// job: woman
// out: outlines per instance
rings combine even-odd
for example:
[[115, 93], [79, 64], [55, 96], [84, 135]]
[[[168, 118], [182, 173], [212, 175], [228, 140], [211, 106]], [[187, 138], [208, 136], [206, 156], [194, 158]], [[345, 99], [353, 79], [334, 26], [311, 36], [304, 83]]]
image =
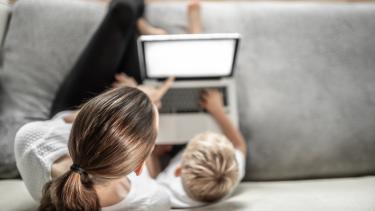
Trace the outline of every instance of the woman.
[[[22, 127], [17, 133], [15, 145], [15, 150], [17, 165], [27, 188], [35, 200], [41, 200], [40, 210], [108, 210], [125, 210], [132, 209], [143, 210], [151, 208], [155, 210], [164, 210], [169, 209], [169, 200], [167, 196], [149, 176], [147, 170], [142, 171], [144, 164], [154, 147], [158, 126], [158, 112], [153, 103], [157, 103], [172, 83], [171, 79], [159, 88], [142, 87], [143, 92], [136, 88], [122, 87], [103, 93], [113, 82], [113, 75], [118, 71], [126, 69], [133, 70], [125, 67], [134, 64], [132, 58], [126, 56], [133, 50], [132, 46], [134, 42], [138, 7], [135, 1], [117, 0], [111, 2], [106, 16], [86, 48], [60, 88], [54, 102], [50, 120], [30, 123]], [[91, 97], [81, 108], [77, 115], [70, 115], [65, 112], [57, 112], [75, 108]], [[135, 71], [126, 73], [140, 81], [139, 73]], [[92, 97], [100, 93], [97, 97]]]
[[[16, 136], [15, 149], [18, 168], [29, 191], [35, 200], [41, 200], [40, 210], [101, 210], [127, 210], [135, 208], [139, 210], [168, 210], [170, 205], [168, 197], [149, 176], [146, 169], [142, 171], [146, 159], [153, 151], [158, 128], [158, 113], [148, 96], [136, 88], [123, 87], [106, 92], [90, 100], [83, 105], [72, 125], [62, 119], [63, 113], [57, 114], [52, 120], [29, 123], [21, 128]], [[44, 185], [43, 196], [41, 193]]]

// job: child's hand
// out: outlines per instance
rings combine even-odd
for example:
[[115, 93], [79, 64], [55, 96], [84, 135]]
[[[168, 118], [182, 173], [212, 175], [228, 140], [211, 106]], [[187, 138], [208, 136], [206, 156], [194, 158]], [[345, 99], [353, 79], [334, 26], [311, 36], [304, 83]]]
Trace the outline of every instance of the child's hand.
[[206, 90], [202, 91], [201, 95], [200, 104], [203, 108], [207, 110], [210, 114], [214, 115], [225, 112], [224, 111], [224, 106], [222, 94], [217, 90], [211, 89], [210, 90]]

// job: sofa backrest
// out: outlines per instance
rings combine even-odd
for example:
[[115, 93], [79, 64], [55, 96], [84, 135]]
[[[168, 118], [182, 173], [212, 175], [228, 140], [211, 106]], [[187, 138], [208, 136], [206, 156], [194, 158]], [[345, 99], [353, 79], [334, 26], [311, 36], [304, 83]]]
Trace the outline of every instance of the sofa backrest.
[[105, 12], [104, 6], [99, 4], [88, 1], [66, 0], [18, 0], [12, 9], [12, 16], [4, 45], [4, 58], [2, 70], [0, 76], [0, 178], [11, 177], [16, 169], [13, 150], [14, 136], [19, 127], [28, 122], [48, 118], [50, 107], [56, 91], [65, 76], [72, 67], [84, 47], [97, 27]]
[[0, 1], [0, 68], [2, 65], [2, 46], [4, 38], [6, 33], [7, 25], [10, 13], [10, 7], [8, 3], [4, 1]]
[[[246, 179], [259, 180], [294, 179], [375, 174], [375, 67], [375, 4], [363, 3], [354, 4], [340, 3], [259, 3], [242, 2], [204, 2], [202, 7], [204, 32], [238, 32], [242, 34], [242, 38], [236, 74], [241, 129], [249, 143], [249, 152]], [[5, 44], [4, 71], [0, 78], [3, 84], [3, 90], [0, 96], [0, 163], [0, 175], [2, 166], [10, 168], [14, 162], [12, 145], [15, 131], [24, 123], [36, 118], [46, 118], [54, 95], [59, 85], [75, 61], [97, 26], [105, 11], [104, 7], [75, 0], [20, 0], [16, 3]], [[153, 3], [147, 7], [147, 17], [154, 25], [166, 28], [170, 33], [183, 33], [186, 27], [186, 2], [169, 3]]]
[[2, 44], [2, 42], [6, 31], [8, 19], [10, 12], [10, 6], [8, 4], [0, 2], [0, 47]]

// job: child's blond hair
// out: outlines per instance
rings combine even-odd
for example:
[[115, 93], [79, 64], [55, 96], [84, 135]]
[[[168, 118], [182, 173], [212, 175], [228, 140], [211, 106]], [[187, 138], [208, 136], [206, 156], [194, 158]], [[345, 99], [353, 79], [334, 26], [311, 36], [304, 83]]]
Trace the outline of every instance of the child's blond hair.
[[239, 168], [235, 156], [235, 150], [232, 143], [224, 136], [222, 135], [210, 132], [206, 132], [197, 135], [189, 142], [182, 156], [181, 175], [182, 183], [185, 190], [190, 197], [196, 200], [204, 202], [214, 202], [224, 197], [232, 191], [235, 186], [239, 176]]

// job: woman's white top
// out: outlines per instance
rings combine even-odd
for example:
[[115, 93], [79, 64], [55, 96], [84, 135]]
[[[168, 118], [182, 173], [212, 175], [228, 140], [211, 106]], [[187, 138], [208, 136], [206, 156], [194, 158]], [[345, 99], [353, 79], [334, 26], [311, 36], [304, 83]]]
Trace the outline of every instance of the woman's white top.
[[[64, 155], [69, 154], [67, 144], [72, 125], [64, 122], [62, 118], [66, 113], [63, 112], [56, 115], [53, 119], [45, 121], [40, 121], [29, 123], [23, 126], [18, 132], [15, 139], [15, 152], [18, 169], [27, 188], [31, 195], [36, 201], [40, 201], [42, 194], [42, 190], [44, 185], [51, 180], [51, 166], [55, 161]], [[127, 176], [131, 184], [130, 190], [126, 198], [114, 205], [103, 208], [104, 211], [147, 210], [153, 210], [158, 211], [170, 209], [170, 201], [167, 192], [154, 180], [150, 176], [145, 168], [141, 175], [137, 176], [133, 173]]]
[[[183, 187], [181, 177], [175, 176], [175, 170], [181, 163], [182, 153], [182, 151], [174, 157], [170, 162], [165, 170], [159, 174], [156, 180], [167, 191], [171, 201], [172, 208], [187, 208], [198, 207], [203, 206], [208, 204], [206, 203], [197, 201], [189, 197], [185, 191]], [[245, 173], [245, 155], [239, 150], [235, 150], [235, 157], [238, 165], [239, 173], [239, 177], [236, 183], [235, 187], [237, 187], [240, 182], [243, 178]], [[225, 198], [229, 197], [232, 192], [225, 197]]]

